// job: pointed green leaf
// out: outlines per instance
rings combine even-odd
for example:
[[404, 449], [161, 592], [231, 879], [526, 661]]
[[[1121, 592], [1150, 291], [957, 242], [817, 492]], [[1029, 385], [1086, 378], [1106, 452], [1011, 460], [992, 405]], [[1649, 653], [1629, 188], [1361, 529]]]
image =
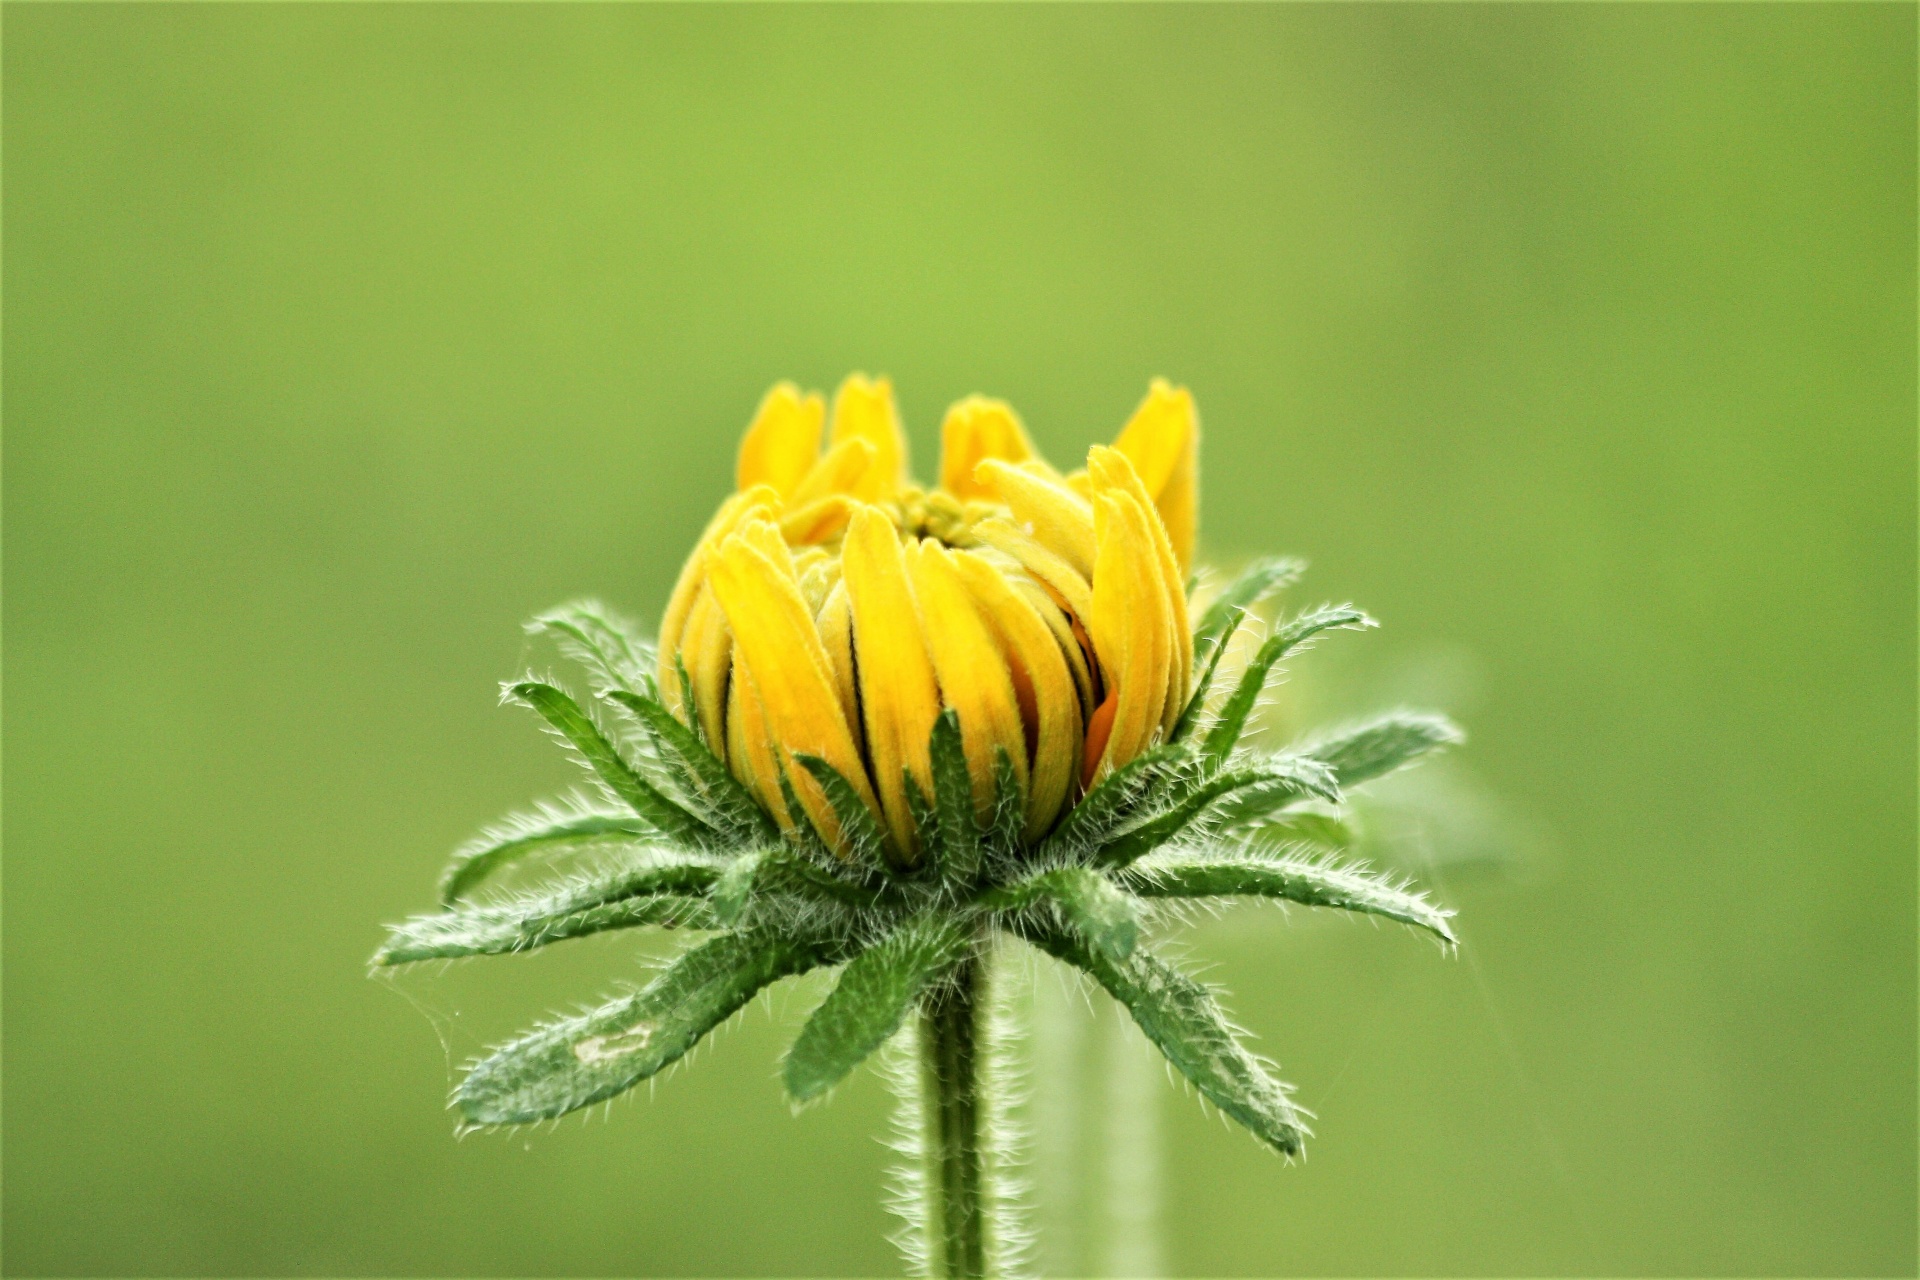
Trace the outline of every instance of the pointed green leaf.
[[753, 893], [757, 876], [770, 852], [766, 850], [755, 850], [735, 858], [720, 875], [713, 887], [710, 897], [713, 914], [720, 924], [731, 927], [739, 922]]
[[1074, 930], [1115, 963], [1122, 962], [1131, 954], [1139, 935], [1139, 921], [1133, 900], [1103, 875], [1086, 867], [1072, 866], [1047, 871], [982, 895], [981, 905], [998, 910], [1026, 910], [1044, 903], [1051, 906], [1065, 925]]
[[1223, 647], [1242, 616], [1267, 597], [1296, 581], [1306, 569], [1305, 561], [1288, 558], [1270, 558], [1255, 561], [1221, 592], [1202, 616], [1194, 628], [1193, 661], [1196, 669], [1208, 666], [1216, 651]]
[[415, 917], [390, 928], [389, 937], [374, 957], [375, 965], [388, 966], [425, 960], [531, 951], [561, 940], [640, 925], [709, 928], [715, 923], [702, 897], [719, 872], [709, 863], [669, 862], [582, 879], [537, 893]]
[[1196, 675], [1190, 697], [1169, 737], [1169, 741], [1177, 743], [1186, 740], [1198, 723], [1219, 664], [1227, 648], [1227, 642], [1247, 614], [1245, 609], [1234, 607], [1229, 613], [1224, 632], [1217, 643], [1212, 644], [1204, 656], [1197, 652], [1195, 660]]
[[970, 928], [946, 914], [923, 913], [909, 920], [848, 963], [833, 990], [811, 1016], [787, 1055], [783, 1073], [788, 1094], [796, 1101], [806, 1102], [829, 1090], [896, 1032], [921, 992], [968, 953], [972, 939]]
[[1244, 767], [1215, 775], [1188, 790], [1178, 802], [1118, 834], [1094, 851], [1088, 860], [1107, 867], [1123, 867], [1194, 829], [1222, 828], [1246, 822], [1294, 800], [1315, 796], [1337, 802], [1339, 795], [1330, 770], [1312, 757], [1284, 756], [1250, 763]]
[[880, 865], [889, 846], [874, 815], [848, 781], [832, 764], [818, 756], [795, 752], [792, 758], [811, 775], [820, 786], [838, 821], [849, 846], [850, 859], [859, 865], [870, 866]]
[[971, 881], [979, 868], [981, 836], [974, 815], [972, 785], [957, 713], [950, 707], [938, 716], [929, 735], [929, 758], [934, 791], [933, 800], [937, 839], [929, 848], [935, 858], [935, 869], [941, 877], [963, 883]]
[[1069, 930], [1028, 922], [1019, 925], [1020, 934], [1048, 953], [1087, 972], [1130, 1012], [1142, 1031], [1209, 1101], [1283, 1154], [1298, 1155], [1308, 1133], [1302, 1112], [1291, 1103], [1289, 1086], [1273, 1078], [1262, 1063], [1244, 1048], [1209, 991], [1143, 948], [1136, 948], [1125, 962], [1116, 962]]
[[719, 842], [714, 831], [638, 775], [570, 695], [548, 683], [524, 680], [510, 686], [508, 692], [540, 713], [574, 748], [612, 792], [667, 837], [679, 843], [708, 846]]
[[1447, 920], [1454, 914], [1431, 903], [1425, 897], [1362, 867], [1312, 859], [1251, 856], [1242, 858], [1180, 859], [1138, 865], [1123, 874], [1122, 882], [1131, 892], [1148, 897], [1257, 896], [1378, 915], [1428, 930], [1450, 945], [1458, 943]]
[[654, 649], [631, 624], [593, 599], [572, 602], [534, 618], [527, 626], [528, 632], [544, 632], [553, 638], [563, 653], [587, 668], [603, 688], [646, 694], [650, 689], [656, 658]]
[[1447, 717], [1425, 713], [1393, 713], [1306, 749], [1309, 754], [1327, 764], [1345, 788], [1385, 775], [1435, 749], [1464, 742], [1464, 735]]
[[1027, 796], [1010, 757], [1004, 747], [996, 746], [994, 750], [994, 801], [987, 829], [984, 834], [986, 843], [1002, 861], [1018, 853], [1022, 847], [1021, 838], [1025, 823]]
[[768, 841], [778, 836], [774, 823], [743, 786], [694, 731], [670, 713], [659, 699], [615, 689], [607, 697], [633, 713], [652, 737], [663, 760], [685, 793], [707, 812], [703, 815], [731, 841]]
[[593, 1012], [546, 1024], [503, 1046], [473, 1068], [455, 1091], [454, 1100], [469, 1123], [477, 1125], [524, 1124], [550, 1119], [615, 1096], [673, 1063], [768, 984], [831, 961], [819, 947], [757, 931], [721, 934], [683, 954], [642, 991], [611, 1001]]
[[440, 881], [440, 901], [448, 907], [497, 870], [527, 855], [585, 844], [642, 840], [654, 835], [654, 828], [631, 815], [597, 812], [579, 804], [543, 805], [535, 814], [514, 814], [486, 828], [456, 850]]
[[1367, 629], [1375, 625], [1364, 613], [1350, 606], [1328, 606], [1312, 611], [1278, 628], [1263, 645], [1249, 665], [1206, 737], [1203, 756], [1209, 767], [1218, 767], [1234, 749], [1276, 663], [1320, 632], [1335, 628]]
[[1191, 766], [1196, 758], [1191, 746], [1176, 744], [1155, 748], [1114, 770], [1094, 786], [1064, 818], [1043, 845], [1042, 854], [1074, 856], [1086, 848], [1099, 845], [1125, 824], [1143, 802]]

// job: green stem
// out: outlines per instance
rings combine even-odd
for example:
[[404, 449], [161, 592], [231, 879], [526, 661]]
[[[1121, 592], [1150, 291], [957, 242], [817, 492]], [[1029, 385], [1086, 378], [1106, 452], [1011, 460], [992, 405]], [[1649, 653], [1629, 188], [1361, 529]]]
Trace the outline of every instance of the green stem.
[[978, 951], [959, 965], [952, 978], [930, 993], [922, 1009], [922, 1069], [927, 1169], [928, 1238], [935, 1251], [931, 1274], [958, 1280], [987, 1276], [987, 1206], [983, 1162], [983, 1122], [987, 1114], [981, 1092], [986, 985], [986, 956]]

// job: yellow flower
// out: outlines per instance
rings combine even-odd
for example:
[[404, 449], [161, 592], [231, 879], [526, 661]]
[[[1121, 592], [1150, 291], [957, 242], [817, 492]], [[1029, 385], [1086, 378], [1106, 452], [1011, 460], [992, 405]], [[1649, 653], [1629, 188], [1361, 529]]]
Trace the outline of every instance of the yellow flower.
[[[659, 681], [668, 707], [701, 733], [784, 829], [808, 821], [836, 850], [848, 847], [830, 802], [795, 753], [822, 757], [848, 780], [903, 863], [919, 857], [909, 789], [933, 795], [928, 738], [944, 708], [957, 713], [977, 811], [984, 819], [993, 801], [996, 760], [1004, 752], [1026, 799], [1023, 838], [1039, 840], [1087, 788], [1161, 739], [1178, 721], [1192, 690], [1192, 644], [1185, 589], [1197, 529], [1197, 416], [1190, 393], [1157, 380], [1112, 447], [1093, 447], [1084, 470], [1063, 476], [1039, 457], [1010, 406], [976, 396], [953, 405], [943, 423], [939, 486], [924, 491], [909, 480], [907, 447], [889, 381], [854, 374], [837, 390], [829, 413], [822, 397], [782, 382], [764, 398], [740, 446], [736, 493], [724, 501], [684, 565], [661, 624]], [[787, 787], [804, 812], [788, 811]]]

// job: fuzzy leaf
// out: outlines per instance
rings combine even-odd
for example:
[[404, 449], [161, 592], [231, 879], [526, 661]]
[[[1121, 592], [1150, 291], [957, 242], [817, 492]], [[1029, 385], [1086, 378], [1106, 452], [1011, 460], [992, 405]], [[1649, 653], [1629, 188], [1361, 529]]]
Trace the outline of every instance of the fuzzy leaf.
[[1003, 747], [996, 746], [994, 750], [994, 803], [985, 837], [988, 844], [1002, 860], [1020, 850], [1026, 805], [1026, 795], [1010, 757]]
[[1019, 926], [1023, 937], [1054, 956], [1087, 972], [1128, 1010], [1151, 1042], [1216, 1106], [1283, 1154], [1298, 1155], [1308, 1131], [1301, 1112], [1292, 1104], [1289, 1086], [1271, 1077], [1262, 1063], [1241, 1044], [1210, 992], [1142, 947], [1136, 948], [1126, 961], [1118, 963], [1068, 930], [1027, 922]]
[[575, 749], [611, 791], [667, 837], [681, 843], [706, 846], [716, 843], [715, 832], [638, 775], [572, 697], [554, 686], [538, 681], [521, 681], [510, 686], [509, 693], [540, 713]]
[[1318, 633], [1333, 628], [1365, 629], [1376, 625], [1363, 612], [1350, 606], [1329, 606], [1312, 611], [1278, 628], [1267, 640], [1250, 663], [1205, 739], [1203, 756], [1209, 767], [1218, 767], [1233, 751], [1276, 663]]
[[713, 868], [684, 864], [597, 878], [541, 894], [523, 896], [510, 901], [466, 906], [447, 912], [417, 916], [393, 927], [372, 962], [382, 967], [428, 960], [532, 951], [558, 941], [647, 924], [664, 927], [713, 928], [717, 922], [700, 895], [714, 880]]
[[754, 889], [756, 879], [770, 851], [757, 850], [739, 856], [728, 865], [713, 885], [710, 900], [714, 916], [721, 925], [731, 926], [737, 924], [744, 912]]
[[609, 1002], [593, 1012], [546, 1024], [503, 1046], [472, 1069], [455, 1091], [455, 1101], [467, 1121], [476, 1125], [524, 1124], [550, 1119], [615, 1096], [673, 1063], [768, 984], [827, 962], [828, 956], [817, 946], [756, 931], [722, 934], [686, 952], [641, 991]]
[[1219, 664], [1227, 648], [1227, 641], [1247, 614], [1247, 610], [1237, 607], [1231, 609], [1222, 635], [1217, 643], [1212, 644], [1203, 657], [1196, 652], [1195, 668], [1196, 674], [1191, 695], [1169, 737], [1169, 741], [1177, 743], [1185, 740], [1197, 725]]
[[811, 775], [820, 786], [828, 801], [847, 841], [851, 860], [862, 866], [876, 865], [885, 855], [887, 844], [874, 815], [848, 781], [831, 763], [818, 756], [795, 752], [792, 758]]
[[966, 955], [971, 944], [971, 929], [950, 916], [925, 913], [909, 920], [848, 963], [832, 991], [810, 1017], [787, 1055], [783, 1074], [788, 1093], [795, 1101], [806, 1102], [829, 1090], [898, 1030], [922, 989]]
[[449, 906], [497, 870], [522, 857], [540, 851], [601, 841], [645, 839], [654, 835], [653, 827], [630, 815], [579, 811], [547, 811], [531, 815], [515, 815], [486, 829], [458, 849], [442, 875], [439, 892], [442, 905]]
[[1195, 669], [1210, 668], [1212, 660], [1246, 613], [1263, 600], [1297, 580], [1306, 569], [1305, 561], [1288, 558], [1269, 558], [1255, 561], [1225, 588], [1204, 613], [1194, 629], [1193, 660]]
[[1216, 774], [1188, 790], [1179, 802], [1122, 832], [1098, 848], [1090, 860], [1102, 866], [1123, 867], [1170, 842], [1198, 822], [1221, 828], [1252, 820], [1294, 800], [1315, 796], [1336, 801], [1340, 798], [1330, 770], [1312, 757], [1285, 756], [1252, 763], [1243, 768]]
[[1184, 859], [1139, 865], [1123, 874], [1122, 884], [1141, 896], [1182, 898], [1253, 895], [1382, 916], [1428, 930], [1452, 946], [1458, 942], [1448, 923], [1451, 912], [1365, 868], [1303, 858], [1246, 857], [1242, 858]]
[[631, 624], [592, 599], [573, 602], [536, 617], [526, 626], [529, 632], [544, 632], [553, 638], [562, 652], [588, 669], [604, 689], [617, 689], [638, 694], [649, 693], [656, 659], [654, 649]]
[[1025, 910], [1043, 903], [1051, 905], [1063, 923], [1116, 963], [1126, 960], [1137, 942], [1140, 926], [1133, 900], [1103, 875], [1088, 868], [1075, 866], [1045, 872], [983, 895], [980, 903], [992, 909]]
[[1464, 741], [1464, 734], [1446, 717], [1424, 713], [1394, 713], [1306, 749], [1309, 754], [1329, 765], [1342, 787], [1349, 787], [1387, 774], [1433, 750]]
[[1193, 763], [1195, 757], [1192, 748], [1178, 744], [1154, 748], [1115, 770], [1095, 785], [1060, 823], [1043, 847], [1043, 853], [1074, 853], [1085, 847], [1099, 845], [1127, 822], [1141, 801]]
[[689, 798], [696, 798], [707, 811], [706, 818], [732, 841], [769, 841], [778, 835], [773, 822], [727, 767], [690, 728], [673, 715], [658, 699], [615, 689], [607, 696], [633, 713], [651, 735], [665, 763]]
[[933, 799], [937, 841], [930, 849], [936, 871], [944, 878], [963, 883], [971, 882], [979, 869], [981, 835], [975, 821], [971, 780], [957, 713], [949, 707], [936, 720], [929, 737], [929, 754], [934, 794]]

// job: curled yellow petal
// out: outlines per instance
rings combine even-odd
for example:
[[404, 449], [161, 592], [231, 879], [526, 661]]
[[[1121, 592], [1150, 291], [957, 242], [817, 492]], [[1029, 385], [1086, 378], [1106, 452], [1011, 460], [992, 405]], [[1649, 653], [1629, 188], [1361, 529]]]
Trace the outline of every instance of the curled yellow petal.
[[737, 650], [759, 696], [770, 737], [781, 748], [789, 779], [817, 829], [830, 844], [844, 852], [845, 844], [836, 816], [811, 774], [791, 762], [793, 752], [819, 756], [845, 775], [865, 803], [879, 811], [840, 707], [827, 654], [790, 568], [784, 568], [753, 542], [762, 541], [749, 530], [724, 539], [711, 561], [710, 582], [730, 624]]
[[825, 418], [824, 402], [817, 393], [802, 394], [799, 388], [788, 381], [776, 384], [763, 399], [741, 443], [736, 468], [738, 490], [745, 491], [759, 484], [769, 485], [783, 498], [789, 497], [817, 460]]
[[976, 812], [983, 820], [990, 812], [994, 797], [995, 747], [1006, 751], [1023, 791], [1029, 786], [1028, 752], [1020, 707], [1009, 668], [997, 639], [982, 618], [946, 550], [931, 542], [920, 542], [908, 547], [905, 558], [919, 611], [921, 625], [945, 705], [957, 711], [965, 754], [968, 763]]
[[709, 742], [717, 745], [724, 741], [724, 718], [727, 681], [731, 665], [732, 643], [726, 617], [708, 585], [703, 585], [689, 614], [681, 657], [692, 686], [692, 701], [702, 728]]
[[707, 561], [712, 549], [741, 523], [778, 508], [779, 496], [770, 486], [760, 485], [725, 500], [709, 523], [685, 563], [673, 589], [658, 633], [659, 681], [666, 705], [677, 714], [684, 714], [676, 664], [689, 616], [705, 577]]
[[870, 379], [861, 374], [852, 374], [835, 391], [829, 442], [836, 446], [851, 440], [862, 440], [874, 447], [872, 458], [846, 492], [865, 501], [879, 501], [893, 496], [907, 481], [907, 448], [889, 378]]
[[860, 714], [853, 644], [851, 605], [843, 582], [835, 582], [818, 616], [817, 625], [833, 671], [835, 687], [843, 713], [858, 749], [864, 750], [864, 728]]
[[864, 481], [874, 464], [878, 452], [871, 442], [863, 439], [837, 440], [803, 478], [788, 499], [788, 509], [796, 511], [802, 510], [830, 496], [852, 494]]
[[1036, 578], [1054, 590], [1071, 613], [1084, 620], [1093, 609], [1093, 592], [1086, 576], [1055, 551], [1041, 544], [1038, 540], [1000, 518], [980, 522], [973, 531], [978, 541], [1011, 557]]
[[778, 762], [759, 696], [748, 673], [742, 668], [729, 683], [726, 748], [730, 772], [744, 783], [774, 818], [782, 830], [791, 830], [797, 818], [789, 814], [779, 784]]
[[1096, 446], [1089, 452], [1088, 473], [1096, 492], [1123, 491], [1132, 495], [1144, 515], [1155, 553], [1153, 565], [1141, 568], [1156, 578], [1165, 597], [1174, 646], [1168, 678], [1168, 694], [1161, 721], [1162, 730], [1170, 733], [1185, 706], [1191, 682], [1192, 642], [1183, 574], [1168, 535], [1142, 480], [1126, 455], [1117, 450]]
[[1095, 548], [1092, 511], [1089, 504], [1071, 491], [1031, 471], [994, 458], [979, 463], [977, 474], [1011, 510], [1022, 531], [1063, 558], [1083, 577], [1091, 575]]
[[1198, 505], [1197, 463], [1199, 420], [1193, 397], [1185, 387], [1175, 388], [1162, 379], [1154, 379], [1148, 393], [1112, 446], [1129, 457], [1165, 526], [1182, 575], [1191, 569], [1197, 533]]
[[973, 552], [951, 552], [951, 563], [998, 640], [1006, 659], [1019, 707], [1031, 771], [1024, 837], [1035, 840], [1053, 824], [1067, 797], [1081, 754], [1081, 699], [1062, 643], [1078, 652], [1072, 636], [1057, 634], [1030, 601], [1022, 596], [995, 567]]
[[1098, 540], [1090, 631], [1102, 668], [1116, 697], [1108, 739], [1095, 772], [1096, 778], [1134, 758], [1149, 745], [1163, 718], [1173, 644], [1165, 594], [1154, 572], [1155, 554], [1144, 511], [1130, 494], [1120, 491], [1095, 495], [1095, 515]]
[[942, 425], [941, 489], [962, 500], [992, 497], [991, 487], [976, 478], [976, 466], [985, 459], [997, 459], [1017, 464], [1034, 457], [1034, 449], [1014, 411], [1003, 402], [973, 395], [951, 406]]
[[851, 500], [841, 494], [832, 494], [812, 500], [797, 509], [791, 507], [779, 520], [782, 536], [793, 545], [814, 545], [831, 540], [843, 532], [852, 510]]
[[866, 745], [885, 822], [899, 850], [911, 857], [917, 848], [913, 819], [906, 798], [903, 770], [910, 770], [926, 796], [933, 794], [927, 742], [941, 707], [936, 677], [920, 627], [896, 528], [880, 511], [864, 506], [850, 520], [842, 554], [842, 580], [850, 600], [861, 706], [865, 721]]

